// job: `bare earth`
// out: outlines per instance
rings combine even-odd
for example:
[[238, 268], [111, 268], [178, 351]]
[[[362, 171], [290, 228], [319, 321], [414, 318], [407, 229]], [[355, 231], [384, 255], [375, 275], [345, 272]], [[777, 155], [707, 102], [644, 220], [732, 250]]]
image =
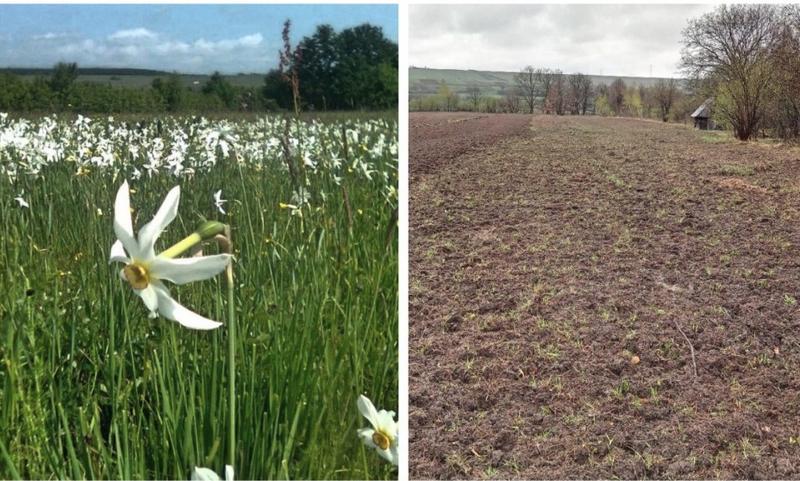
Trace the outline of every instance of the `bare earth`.
[[411, 478], [800, 478], [800, 234], [800, 151], [788, 147], [740, 143], [680, 126], [638, 120], [542, 116], [411, 114], [410, 203], [410, 468]]

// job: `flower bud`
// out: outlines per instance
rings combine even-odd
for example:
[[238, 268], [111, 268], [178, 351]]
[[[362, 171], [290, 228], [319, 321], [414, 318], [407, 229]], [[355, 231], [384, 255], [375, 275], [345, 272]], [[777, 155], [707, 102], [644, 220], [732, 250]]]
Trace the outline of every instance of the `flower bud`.
[[202, 240], [207, 240], [224, 233], [225, 227], [223, 223], [216, 221], [205, 221], [195, 232], [201, 236]]

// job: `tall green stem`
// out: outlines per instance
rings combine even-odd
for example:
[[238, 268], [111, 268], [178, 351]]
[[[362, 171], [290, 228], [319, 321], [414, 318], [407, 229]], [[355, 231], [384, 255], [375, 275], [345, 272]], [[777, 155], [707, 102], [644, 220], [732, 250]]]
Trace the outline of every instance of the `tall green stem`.
[[161, 253], [157, 257], [169, 259], [175, 258], [201, 242], [205, 240], [211, 239], [220, 234], [227, 231], [228, 227], [220, 222], [214, 221], [207, 221], [200, 226], [196, 231]]
[[[228, 289], [228, 379], [229, 409], [229, 423], [228, 464], [235, 467], [235, 445], [236, 441], [235, 428], [236, 399], [235, 394], [235, 352], [236, 324], [234, 298], [233, 265], [231, 261], [226, 268], [226, 273]], [[225, 226], [225, 236], [227, 236], [229, 253], [233, 252], [230, 226]]]

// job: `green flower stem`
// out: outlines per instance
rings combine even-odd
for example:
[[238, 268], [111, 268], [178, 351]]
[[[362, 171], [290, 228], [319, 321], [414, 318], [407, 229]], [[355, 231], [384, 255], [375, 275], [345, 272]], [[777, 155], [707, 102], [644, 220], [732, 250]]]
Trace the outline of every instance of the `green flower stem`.
[[171, 247], [160, 253], [158, 257], [169, 259], [177, 257], [201, 242], [212, 238], [224, 232], [226, 228], [225, 224], [215, 221], [207, 221], [200, 226], [196, 231]]
[[[228, 288], [228, 366], [229, 422], [229, 437], [228, 464], [232, 466], [236, 466], [235, 461], [236, 443], [235, 428], [236, 401], [235, 390], [235, 366], [236, 324], [234, 298], [233, 267], [231, 261], [226, 268], [226, 277]], [[224, 231], [227, 242], [226, 248], [232, 255], [232, 244], [230, 227], [226, 225]], [[226, 245], [221, 242], [220, 245]]]

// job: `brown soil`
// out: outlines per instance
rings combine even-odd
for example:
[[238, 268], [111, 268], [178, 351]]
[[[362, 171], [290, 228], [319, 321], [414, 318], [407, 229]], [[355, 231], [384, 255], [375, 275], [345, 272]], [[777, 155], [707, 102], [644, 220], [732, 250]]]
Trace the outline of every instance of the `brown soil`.
[[716, 140], [683, 126], [622, 119], [496, 115], [460, 122], [447, 115], [410, 114], [410, 475], [414, 478], [800, 478], [800, 215], [799, 150]]
[[480, 152], [488, 148], [496, 142], [511, 135], [528, 131], [530, 117], [522, 115], [512, 115], [494, 116], [459, 113], [442, 113], [440, 114], [412, 114], [410, 124], [410, 138], [423, 140], [410, 142], [410, 158], [415, 160], [409, 164], [411, 175], [436, 171], [443, 167], [449, 166], [460, 156], [472, 151]]

